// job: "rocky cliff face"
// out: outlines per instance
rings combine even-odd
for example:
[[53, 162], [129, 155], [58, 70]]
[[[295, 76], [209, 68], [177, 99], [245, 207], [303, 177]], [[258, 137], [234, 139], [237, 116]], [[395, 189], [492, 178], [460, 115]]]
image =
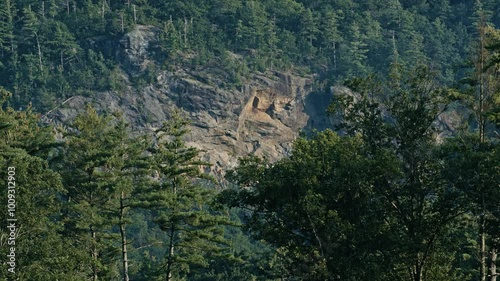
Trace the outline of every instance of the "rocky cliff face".
[[[221, 174], [225, 168], [233, 167], [237, 162], [238, 157], [251, 154], [275, 160], [287, 154], [293, 141], [304, 127], [320, 125], [325, 127], [328, 122], [325, 111], [329, 98], [318, 95], [309, 95], [312, 91], [312, 81], [310, 77], [303, 77], [277, 72], [272, 72], [252, 74], [244, 86], [239, 89], [229, 89], [221, 86], [226, 78], [223, 71], [209, 67], [187, 68], [180, 66], [173, 66], [170, 71], [158, 71], [155, 83], [138, 89], [127, 82], [123, 91], [98, 93], [93, 97], [74, 96], [58, 108], [47, 114], [46, 118], [55, 122], [67, 123], [85, 108], [85, 103], [91, 103], [100, 110], [108, 112], [113, 111], [123, 112], [126, 119], [135, 130], [147, 131], [159, 126], [163, 121], [168, 120], [170, 112], [175, 108], [180, 109], [192, 122], [191, 131], [186, 137], [187, 144], [202, 149], [204, 159], [213, 164], [212, 173]], [[157, 39], [157, 30], [139, 25], [135, 30], [125, 35], [117, 44], [116, 56], [122, 65], [124, 80], [140, 75], [146, 70], [148, 64], [154, 63], [151, 54], [151, 50]]]
[[[321, 94], [312, 90], [312, 78], [277, 72], [254, 73], [240, 89], [230, 89], [224, 86], [227, 79], [225, 71], [215, 66], [195, 67], [171, 66], [169, 71], [158, 71], [155, 78], [156, 82], [142, 87], [132, 86], [130, 79], [144, 74], [148, 66], [155, 63], [153, 57], [154, 47], [158, 40], [158, 30], [152, 27], [137, 26], [135, 30], [127, 34], [117, 42], [104, 44], [113, 46], [107, 52], [113, 51], [123, 70], [124, 89], [120, 91], [96, 93], [93, 97], [74, 96], [49, 113], [44, 116], [48, 122], [67, 124], [90, 103], [102, 112], [120, 111], [135, 131], [150, 132], [164, 121], [168, 120], [170, 112], [177, 108], [192, 121], [190, 132], [186, 137], [187, 144], [199, 148], [202, 152], [203, 159], [213, 164], [210, 171], [216, 175], [222, 175], [225, 169], [235, 167], [238, 157], [249, 155], [256, 155], [274, 161], [290, 153], [292, 142], [302, 130], [314, 128], [321, 130], [332, 126], [334, 121], [326, 115], [326, 109], [333, 95], [342, 94], [353, 94], [349, 89], [342, 87], [331, 88], [331, 94]], [[457, 112], [453, 111], [440, 116], [436, 125], [442, 130], [437, 140], [453, 133], [457, 126]]]

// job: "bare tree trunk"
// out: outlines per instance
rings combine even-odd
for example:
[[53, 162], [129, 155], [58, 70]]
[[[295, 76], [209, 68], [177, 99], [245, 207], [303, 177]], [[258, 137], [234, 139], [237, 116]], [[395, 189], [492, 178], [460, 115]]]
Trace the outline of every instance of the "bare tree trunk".
[[96, 231], [93, 230], [91, 226], [91, 235], [93, 239], [94, 243], [92, 251], [92, 259], [93, 263], [92, 268], [92, 279], [93, 281], [97, 281], [98, 279], [98, 271], [97, 267], [98, 253], [97, 246]]
[[[172, 268], [174, 253], [174, 246], [175, 226], [175, 222], [172, 221], [171, 226], [169, 237], [169, 244], [168, 253], [167, 264], [166, 281], [171, 281], [172, 279]], [[176, 187], [176, 182], [174, 179], [173, 184], [173, 192], [175, 195], [177, 190]]]
[[415, 263], [412, 274], [413, 280], [414, 281], [421, 281], [423, 280], [422, 275], [423, 271], [423, 267], [419, 260], [418, 259], [417, 260]]
[[337, 74], [337, 53], [336, 44], [334, 41], [333, 46], [333, 61], [334, 73]]
[[133, 12], [134, 24], [137, 24], [137, 19], [136, 10], [136, 6], [134, 3], [133, 8]]
[[44, 71], [43, 70], [42, 55], [41, 48], [38, 37], [37, 33], [35, 32], [34, 34], [36, 39], [38, 51], [39, 61], [39, 65], [40, 71]]
[[486, 281], [487, 266], [486, 263], [486, 232], [485, 228], [486, 224], [485, 211], [485, 200], [484, 195], [483, 193], [482, 204], [482, 208], [480, 218], [480, 280], [482, 281]]
[[[91, 258], [92, 262], [91, 266], [92, 270], [92, 281], [98, 281], [98, 270], [97, 266], [98, 260], [97, 237], [96, 230], [95, 230], [93, 225], [91, 223], [90, 227], [90, 231], [93, 244], [92, 247]], [[89, 200], [90, 206], [93, 206], [93, 195], [91, 192]], [[91, 171], [88, 171], [89, 181], [90, 181], [92, 177], [91, 175]], [[92, 211], [91, 216], [92, 223], [94, 220], [94, 214]]]
[[188, 26], [188, 22], [186, 18], [184, 18], [184, 37], [183, 35], [184, 39], [184, 48], [187, 48], [187, 36]]
[[[477, 114], [479, 131], [480, 142], [483, 143], [485, 140], [485, 123], [483, 113], [484, 115], [484, 97], [485, 93], [484, 68], [486, 58], [485, 49], [485, 29], [486, 25], [484, 19], [484, 14], [480, 14], [480, 22], [478, 27], [479, 39], [479, 62], [476, 70], [479, 77], [478, 102]], [[482, 197], [482, 202], [480, 218], [480, 235], [479, 239], [480, 247], [480, 281], [486, 281], [487, 270], [486, 251], [486, 213], [485, 196], [483, 192]]]
[[105, 0], [103, 0], [102, 3], [102, 18], [104, 21], [105, 17]]
[[169, 240], [170, 238], [169, 245], [169, 252], [167, 262], [167, 268], [166, 277], [166, 281], [171, 281], [172, 279], [172, 268], [174, 252], [174, 240], [175, 230], [174, 223], [172, 223], [170, 231]]
[[483, 49], [484, 51], [484, 40], [482, 37], [480, 40], [480, 66], [479, 73], [480, 77], [479, 88], [479, 112], [478, 117], [480, 141], [481, 143], [484, 142], [485, 132], [485, 123], [483, 114], [484, 114], [484, 81], [483, 68], [484, 70], [484, 59], [485, 61]]
[[[97, 260], [99, 256], [99, 254], [97, 250], [97, 237], [96, 232], [93, 225], [90, 225], [90, 234], [92, 238], [92, 242], [94, 243], [92, 246], [92, 251], [91, 255], [92, 259], [92, 281], [97, 281], [98, 278], [97, 273]], [[90, 206], [94, 205], [93, 204], [93, 197], [91, 192], [90, 197]], [[92, 221], [94, 221], [94, 213], [91, 214]], [[89, 171], [89, 178], [91, 178], [90, 173]]]
[[121, 31], [123, 34], [124, 30], [124, 17], [123, 13], [124, 12], [120, 13], [121, 23]]
[[491, 257], [490, 264], [490, 272], [491, 276], [490, 281], [496, 281], [499, 274], [497, 272], [496, 265], [498, 254], [498, 250], [496, 246], [494, 246], [491, 251], [491, 254], [490, 259]]
[[396, 31], [392, 30], [392, 41], [393, 51], [394, 59], [395, 63], [398, 63], [398, 54], [396, 41], [395, 36], [395, 32]]
[[9, 31], [8, 31], [10, 42], [10, 48], [13, 55], [14, 53], [15, 48], [14, 43], [14, 36], [12, 28], [13, 27], [12, 8], [11, 3], [10, 1], [6, 1], [7, 19], [7, 20], [9, 27]]
[[121, 193], [120, 202], [120, 229], [122, 248], [122, 252], [123, 274], [123, 281], [129, 281], [128, 268], [128, 255], [127, 246], [126, 229], [124, 220], [125, 216], [125, 208], [126, 208], [124, 204], [125, 197], [124, 192]]

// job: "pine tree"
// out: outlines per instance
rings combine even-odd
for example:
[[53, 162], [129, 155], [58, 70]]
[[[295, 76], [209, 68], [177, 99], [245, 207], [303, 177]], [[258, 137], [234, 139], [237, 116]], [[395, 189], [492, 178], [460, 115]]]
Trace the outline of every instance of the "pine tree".
[[198, 160], [198, 149], [191, 147], [186, 147], [182, 138], [186, 131], [185, 127], [187, 123], [178, 113], [174, 113], [171, 119], [155, 132], [157, 145], [151, 149], [151, 169], [156, 175], [151, 185], [143, 190], [139, 190], [137, 197], [140, 202], [138, 206], [150, 210], [153, 220], [166, 235], [167, 239], [164, 263], [162, 267], [164, 271], [163, 280], [173, 280], [184, 275], [192, 267], [208, 265], [207, 256], [220, 254], [221, 248], [225, 243], [221, 226], [227, 222], [226, 218], [218, 214], [208, 206], [214, 191], [200, 185], [200, 181], [207, 177], [201, 173], [202, 166], [207, 164]]
[[181, 38], [171, 17], [164, 25], [162, 32], [160, 36], [160, 50], [166, 54], [166, 59], [171, 59], [175, 53], [181, 49]]
[[[60, 197], [65, 191], [62, 185], [60, 176], [49, 168], [47, 161], [40, 157], [47, 157], [46, 149], [48, 143], [54, 143], [54, 137], [50, 128], [46, 129], [39, 126], [39, 117], [28, 109], [24, 111], [15, 111], [11, 108], [4, 106], [6, 99], [10, 94], [0, 87], [3, 98], [0, 102], [0, 165], [2, 169], [0, 173], [0, 184], [8, 188], [9, 192], [1, 192], [0, 199], [4, 202], [8, 202], [8, 196], [15, 205], [12, 213], [1, 212], [0, 217], [3, 222], [13, 218], [17, 230], [13, 236], [3, 227], [0, 231], [1, 256], [8, 256], [11, 246], [15, 249], [16, 261], [15, 274], [9, 273], [6, 262], [0, 265], [0, 280], [32, 280], [36, 281], [49, 280], [85, 280], [79, 269], [78, 261], [80, 252], [72, 246], [72, 242], [61, 236], [59, 232], [62, 227], [59, 215], [62, 207]], [[6, 241], [6, 237], [15, 237], [15, 240]]]
[[115, 175], [116, 169], [116, 159], [115, 152], [120, 145], [123, 127], [116, 127], [112, 125], [110, 117], [99, 116], [95, 109], [89, 106], [84, 115], [79, 115], [73, 123], [74, 131], [68, 133], [66, 147], [64, 153], [64, 160], [59, 164], [64, 184], [67, 190], [65, 214], [63, 218], [66, 228], [64, 234], [77, 241], [81, 248], [87, 250], [87, 256], [82, 261], [89, 270], [87, 271], [88, 277], [95, 281], [101, 278], [113, 278], [112, 271], [113, 263], [116, 258], [110, 245], [111, 241], [115, 241], [118, 236], [110, 232], [116, 217], [113, 213], [113, 203], [120, 197]]
[[46, 42], [45, 43], [47, 56], [51, 56], [51, 61], [55, 64], [62, 70], [64, 70], [64, 66], [70, 61], [75, 60], [75, 56], [81, 51], [81, 48], [77, 45], [73, 36], [69, 31], [66, 26], [59, 22], [55, 22], [52, 24], [47, 22], [47, 26], [51, 29], [47, 33], [49, 34]]
[[496, 265], [496, 257], [499, 245], [500, 215], [499, 204], [500, 206], [498, 184], [500, 177], [498, 170], [500, 163], [498, 156], [499, 150], [499, 145], [492, 142], [481, 142], [479, 136], [466, 133], [457, 138], [451, 139], [445, 143], [444, 150], [447, 151], [444, 164], [446, 168], [445, 174], [451, 184], [465, 194], [467, 200], [466, 209], [469, 213], [474, 215], [470, 219], [472, 238], [474, 241], [479, 236], [478, 242], [471, 243], [475, 253], [478, 253], [479, 261], [484, 260], [484, 264], [480, 264], [480, 270], [475, 270], [478, 274], [479, 279], [491, 280], [495, 280], [497, 274]]
[[337, 73], [338, 56], [337, 51], [339, 45], [343, 39], [340, 33], [339, 28], [339, 22], [342, 18], [341, 14], [337, 12], [337, 13], [331, 9], [327, 9], [323, 17], [324, 21], [322, 25], [322, 31], [321, 33], [324, 38], [323, 41], [323, 46], [328, 54], [331, 58], [334, 73]]
[[245, 20], [244, 19], [243, 45], [248, 48], [257, 49], [257, 50], [264, 46], [265, 46], [266, 22], [267, 22], [268, 16], [263, 6], [260, 1], [252, 1], [254, 0], [245, 2], [245, 9], [249, 12], [245, 12], [242, 16]]
[[274, 68], [274, 62], [279, 60], [278, 59], [278, 53], [279, 55], [277, 44], [278, 44], [278, 40], [277, 33], [278, 32], [276, 24], [276, 18], [275, 16], [270, 20], [268, 22], [266, 37], [267, 47], [270, 63], [269, 67], [272, 69]]
[[348, 76], [352, 77], [357, 76], [357, 77], [362, 76], [367, 73], [367, 68], [366, 61], [367, 57], [366, 54], [368, 51], [368, 45], [365, 43], [364, 36], [361, 32], [359, 26], [355, 21], [349, 27], [349, 31], [350, 37], [348, 42], [343, 46], [342, 55], [342, 69], [346, 72]]
[[141, 184], [145, 184], [148, 164], [144, 154], [149, 143], [149, 139], [144, 136], [130, 137], [130, 132], [127, 125], [120, 115], [120, 119], [111, 133], [115, 135], [117, 143], [112, 152], [113, 155], [108, 164], [108, 166], [111, 170], [110, 178], [106, 179], [114, 185], [115, 193], [109, 205], [109, 209], [113, 216], [112, 221], [118, 226], [120, 234], [120, 244], [122, 259], [122, 280], [126, 281], [130, 280], [129, 273], [129, 245], [127, 233], [127, 227], [131, 222], [129, 216], [130, 210], [134, 208], [137, 203], [134, 199], [133, 195], [139, 189]]
[[300, 35], [303, 41], [303, 49], [307, 54], [312, 55], [315, 51], [313, 43], [317, 38], [317, 34], [319, 30], [317, 26], [316, 20], [313, 15], [312, 11], [309, 9], [305, 9], [301, 16], [301, 22]]
[[[27, 6], [29, 7], [23, 9], [23, 20], [21, 29], [22, 39], [20, 42], [20, 48], [22, 51], [31, 53], [36, 52], [38, 56], [38, 60], [39, 72], [43, 71], [43, 62], [41, 44], [40, 36], [39, 38], [40, 23], [34, 11], [32, 11], [31, 6]], [[35, 47], [35, 49], [32, 48]]]
[[[479, 0], [475, 2], [473, 18], [477, 34], [477, 38], [474, 47], [473, 56], [473, 73], [471, 78], [474, 98], [472, 107], [475, 113], [477, 122], [477, 129], [480, 143], [485, 143], [489, 142], [487, 131], [488, 119], [488, 114], [494, 110], [495, 104], [494, 98], [500, 88], [497, 78], [498, 72], [494, 62], [494, 56], [487, 47], [491, 44], [494, 44], [495, 30], [490, 26], [489, 22], [490, 12], [485, 9], [482, 2]], [[478, 197], [473, 197], [472, 200], [478, 203], [478, 208], [476, 211], [479, 218], [479, 242], [480, 280], [485, 281], [488, 274], [488, 248], [492, 248], [495, 253], [497, 247], [493, 245], [488, 245], [487, 220], [487, 213], [489, 212], [487, 196], [490, 187], [484, 185], [480, 182], [476, 182], [470, 187], [480, 192], [474, 194]]]
[[[13, 33], [14, 29], [12, 12], [12, 6], [10, 0], [2, 0], [0, 3], [0, 47], [1, 57], [4, 58], [6, 53], [10, 53], [14, 52], [14, 37]], [[0, 62], [0, 67], [2, 66]]]

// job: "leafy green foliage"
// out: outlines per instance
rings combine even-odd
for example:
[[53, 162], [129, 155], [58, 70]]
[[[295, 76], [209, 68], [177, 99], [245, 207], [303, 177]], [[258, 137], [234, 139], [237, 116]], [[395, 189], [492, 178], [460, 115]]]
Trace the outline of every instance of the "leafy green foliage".
[[[242, 186], [249, 186], [241, 190], [230, 190], [222, 193], [233, 207], [251, 208], [251, 216], [247, 224], [256, 236], [269, 242], [276, 247], [288, 270], [288, 274], [309, 280], [327, 280], [331, 277], [344, 280], [361, 280], [368, 277], [373, 278], [375, 267], [370, 267], [370, 260], [380, 259], [382, 264], [383, 256], [369, 245], [370, 240], [380, 235], [382, 219], [372, 208], [374, 203], [380, 200], [374, 193], [371, 187], [375, 177], [370, 178], [370, 174], [378, 171], [376, 163], [363, 156], [360, 150], [364, 150], [361, 138], [341, 138], [331, 131], [325, 131], [308, 140], [300, 139], [295, 143], [293, 155], [289, 158], [272, 165], [249, 159], [242, 162], [239, 168], [228, 177]], [[358, 254], [351, 251], [355, 246]]]
[[[240, 187], [221, 193], [221, 200], [233, 207], [248, 209], [250, 214], [246, 224], [256, 238], [265, 240], [277, 248], [290, 276], [310, 280], [463, 280], [477, 275], [472, 261], [462, 269], [458, 266], [460, 252], [470, 254], [473, 244], [456, 236], [473, 233], [474, 227], [460, 230], [458, 225], [472, 222], [467, 214], [474, 213], [468, 193], [474, 191], [483, 198], [491, 196], [496, 198], [498, 184], [498, 159], [494, 159], [497, 145], [493, 145], [482, 154], [478, 149], [466, 146], [441, 145], [436, 142], [435, 127], [437, 117], [446, 110], [449, 102], [447, 92], [436, 87], [432, 73], [425, 69], [417, 69], [410, 73], [401, 73], [396, 77], [404, 77], [397, 83], [381, 83], [373, 79], [353, 79], [348, 85], [356, 91], [339, 97], [329, 110], [344, 118], [339, 127], [347, 136], [341, 137], [328, 130], [307, 139], [297, 139], [291, 157], [272, 164], [254, 158], [244, 159], [238, 168], [227, 176]], [[478, 198], [478, 206], [488, 206], [491, 228], [497, 230], [496, 199], [485, 205]], [[496, 235], [492, 234], [491, 243], [496, 243]], [[464, 252], [457, 244], [469, 249]]]
[[[498, 158], [499, 90], [500, 36], [495, 27], [500, 24], [500, 2], [492, 0], [478, 1], [274, 0], [98, 1], [80, 0], [62, 1], [0, 0], [0, 168], [0, 184], [6, 187], [6, 166], [16, 166], [20, 230], [17, 234], [18, 280], [165, 280], [475, 280], [494, 275], [495, 254], [500, 247], [499, 228]], [[142, 136], [133, 139], [127, 126], [120, 116], [101, 116], [91, 107], [73, 123], [57, 143], [51, 127], [42, 127], [35, 111], [46, 112], [73, 95], [93, 95], [100, 91], [123, 90], [124, 80], [139, 88], [156, 83], [157, 71], [188, 65], [195, 67], [216, 63], [223, 67], [228, 77], [223, 86], [241, 87], [252, 72], [270, 69], [312, 71], [326, 88], [346, 79], [352, 94], [337, 98], [328, 111], [343, 119], [338, 128], [343, 136], [327, 131], [296, 140], [292, 156], [272, 164], [255, 158], [247, 158], [227, 177], [239, 186], [220, 193], [218, 202], [211, 181], [201, 170], [208, 164], [198, 160], [198, 149], [187, 147], [183, 140], [187, 122], [175, 115], [155, 133], [153, 140]], [[139, 24], [158, 27], [158, 45], [150, 48], [156, 59], [140, 77], [126, 77], [111, 46]], [[479, 139], [466, 133], [436, 143], [436, 117], [449, 108], [451, 101], [458, 101], [477, 113], [469, 128], [480, 127]], [[436, 85], [451, 84], [464, 78], [455, 89], [442, 89]], [[0, 279], [7, 280], [5, 263], [0, 266]], [[470, 57], [469, 71], [457, 67]], [[5, 229], [0, 230], [0, 246], [5, 246]], [[238, 208], [225, 210], [219, 202]], [[431, 74], [419, 65], [428, 65], [435, 75]], [[5, 202], [7, 193], [1, 193], [0, 200]], [[375, 70], [381, 77], [368, 75]], [[4, 257], [8, 248], [0, 247]]]

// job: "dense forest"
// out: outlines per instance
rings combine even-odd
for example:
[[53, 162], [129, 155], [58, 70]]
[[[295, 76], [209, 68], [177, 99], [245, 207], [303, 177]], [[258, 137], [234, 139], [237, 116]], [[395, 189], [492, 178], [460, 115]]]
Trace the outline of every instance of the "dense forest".
[[[228, 79], [235, 84], [242, 84], [249, 72], [268, 69], [293, 69], [319, 75], [318, 83], [324, 86], [334, 84], [345, 79], [369, 74], [375, 71], [384, 77], [388, 73], [390, 64], [396, 60], [403, 66], [412, 67], [419, 63], [426, 64], [438, 73], [441, 82], [451, 84], [463, 77], [463, 68], [473, 49], [472, 44], [477, 37], [476, 23], [482, 20], [493, 26], [500, 25], [500, 2], [492, 0], [485, 1], [465, 0], [402, 1], [396, 0], [374, 1], [332, 0], [325, 1], [271, 0], [252, 1], [238, 0], [130, 1], [68, 0], [64, 1], [2, 0], [0, 4], [0, 85], [14, 94], [10, 102], [16, 109], [31, 102], [39, 112], [48, 111], [65, 98], [77, 94], [91, 95], [100, 91], [121, 89], [120, 66], [108, 41], [119, 37], [138, 25], [154, 25], [162, 30], [156, 52], [158, 63], [151, 70], [166, 68], [180, 60], [189, 65], [216, 63], [223, 65], [232, 74]], [[244, 55], [245, 63], [234, 62], [227, 55], [228, 51]]]
[[[500, 104], [500, 1], [490, 0], [309, 0], [121, 0], [0, 0], [0, 181], [1, 187], [0, 280], [385, 280], [439, 281], [458, 280], [496, 281], [500, 273], [498, 257], [500, 246], [500, 152], [499, 148]], [[176, 65], [188, 68], [207, 64], [227, 71], [227, 88], [245, 85], [252, 73], [274, 70], [311, 75], [319, 92], [341, 84], [349, 88], [351, 94], [336, 96], [328, 108], [328, 114], [337, 121], [329, 130], [308, 132], [295, 141], [290, 156], [274, 163], [252, 156], [241, 158], [239, 166], [227, 172], [224, 186], [203, 171], [212, 164], [201, 161], [198, 149], [187, 146], [184, 140], [189, 122], [180, 112], [173, 111], [163, 125], [149, 134], [133, 132], [120, 112], [99, 113], [91, 104], [71, 123], [56, 127], [41, 121], [41, 116], [75, 94], [98, 98], [100, 93], [155, 82], [156, 73]], [[151, 51], [155, 59], [140, 76], [128, 77], [112, 48], [119, 38], [139, 25], [156, 26], [159, 40]], [[437, 120], [446, 112], [456, 112], [462, 125], [452, 135], [442, 138]]]

